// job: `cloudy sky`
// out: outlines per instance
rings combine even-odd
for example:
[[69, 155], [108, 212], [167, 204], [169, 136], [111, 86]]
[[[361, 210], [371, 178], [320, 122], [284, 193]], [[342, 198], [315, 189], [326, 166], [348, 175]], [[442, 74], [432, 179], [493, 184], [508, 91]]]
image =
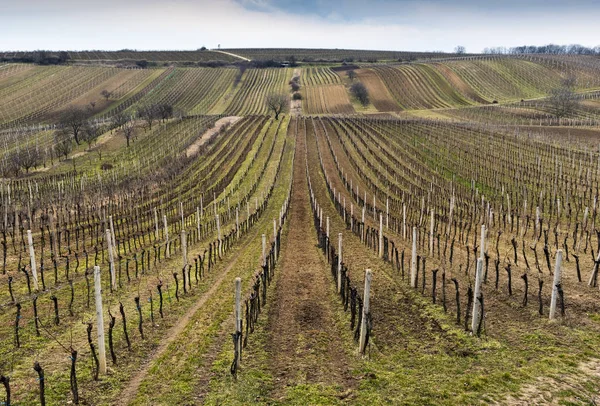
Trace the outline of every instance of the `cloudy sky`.
[[480, 52], [484, 47], [578, 43], [587, 46], [600, 45], [600, 0], [464, 0], [458, 1], [436, 0], [421, 1], [413, 0], [160, 0], [0, 0], [0, 50], [71, 49], [196, 49], [202, 46], [227, 48], [244, 47], [275, 47], [342, 48], [429, 51], [452, 51], [456, 45], [464, 45], [469, 52]]

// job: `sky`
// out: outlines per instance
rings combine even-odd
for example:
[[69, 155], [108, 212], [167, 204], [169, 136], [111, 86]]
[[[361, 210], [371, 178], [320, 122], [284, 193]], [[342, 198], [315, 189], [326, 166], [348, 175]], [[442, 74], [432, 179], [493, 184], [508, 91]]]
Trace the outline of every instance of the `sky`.
[[557, 44], [579, 44], [592, 47], [600, 44], [600, 0], [494, 0], [427, 1], [409, 0], [203, 0], [0, 0], [0, 50], [73, 50], [100, 49], [107, 50], [130, 49], [147, 50], [215, 48], [219, 45], [223, 48], [331, 48], [452, 52], [456, 45], [465, 45], [467, 52], [481, 52], [484, 47]]

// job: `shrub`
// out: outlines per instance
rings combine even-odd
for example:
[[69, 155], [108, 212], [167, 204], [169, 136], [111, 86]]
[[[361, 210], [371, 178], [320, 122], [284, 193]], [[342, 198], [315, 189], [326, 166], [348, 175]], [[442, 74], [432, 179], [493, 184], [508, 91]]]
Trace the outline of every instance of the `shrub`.
[[351, 93], [355, 96], [362, 105], [365, 106], [369, 104], [369, 98], [368, 91], [364, 84], [361, 83], [361, 82], [357, 82], [352, 85], [350, 89]]
[[302, 96], [301, 93], [297, 92], [295, 92], [292, 97], [294, 101], [295, 100], [302, 100]]

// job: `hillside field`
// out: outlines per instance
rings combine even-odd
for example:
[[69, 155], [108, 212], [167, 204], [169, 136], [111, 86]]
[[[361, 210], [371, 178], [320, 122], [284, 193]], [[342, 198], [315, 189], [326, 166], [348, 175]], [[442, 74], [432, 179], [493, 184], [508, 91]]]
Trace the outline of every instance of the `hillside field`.
[[[600, 401], [600, 224], [600, 59], [594, 56], [534, 55], [469, 55], [347, 50], [228, 49], [196, 51], [71, 51], [68, 64], [0, 63], [0, 237], [2, 256], [0, 275], [0, 403], [16, 405], [478, 405], [593, 405]], [[279, 115], [266, 101], [280, 95], [284, 107]], [[359, 83], [367, 90], [369, 102], [363, 104], [354, 90]], [[281, 66], [252, 64], [259, 60], [287, 61]], [[2, 59], [26, 58], [19, 53], [2, 53]], [[156, 62], [146, 67], [124, 62], [143, 60]]]

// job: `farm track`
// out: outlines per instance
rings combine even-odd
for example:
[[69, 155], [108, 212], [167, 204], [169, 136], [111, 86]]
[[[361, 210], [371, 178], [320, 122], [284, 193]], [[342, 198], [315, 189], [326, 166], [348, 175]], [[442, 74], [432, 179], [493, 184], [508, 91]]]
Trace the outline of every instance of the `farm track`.
[[285, 402], [285, 395], [287, 387], [302, 384], [311, 384], [334, 385], [340, 393], [356, 386], [349, 369], [349, 364], [340, 342], [340, 333], [336, 328], [333, 314], [338, 303], [332, 303], [329, 293], [332, 288], [327, 262], [316, 246], [315, 230], [312, 224], [308, 188], [305, 171], [306, 165], [305, 149], [306, 143], [302, 135], [297, 140], [294, 168], [293, 187], [289, 220], [289, 231], [283, 245], [281, 254], [282, 259], [277, 269], [278, 279], [274, 302], [270, 303], [267, 326], [268, 334], [266, 349], [270, 360], [269, 367], [276, 382], [270, 398]]
[[[140, 386], [147, 376], [155, 361], [164, 355], [168, 348], [183, 331], [187, 328], [190, 321], [195, 315], [208, 301], [212, 299], [226, 278], [231, 276], [229, 273], [237, 263], [238, 255], [230, 255], [234, 258], [229, 258], [226, 267], [222, 270], [217, 270], [222, 273], [212, 284], [209, 290], [200, 297], [194, 304], [184, 315], [180, 317], [176, 325], [172, 327], [161, 341], [161, 343], [151, 356], [151, 358], [146, 361], [120, 394], [117, 401], [119, 405], [128, 405], [136, 396]], [[260, 231], [257, 230], [245, 238], [244, 244], [240, 247], [240, 251], [245, 251], [252, 241], [258, 237]], [[268, 222], [267, 220], [262, 220], [262, 223]]]

